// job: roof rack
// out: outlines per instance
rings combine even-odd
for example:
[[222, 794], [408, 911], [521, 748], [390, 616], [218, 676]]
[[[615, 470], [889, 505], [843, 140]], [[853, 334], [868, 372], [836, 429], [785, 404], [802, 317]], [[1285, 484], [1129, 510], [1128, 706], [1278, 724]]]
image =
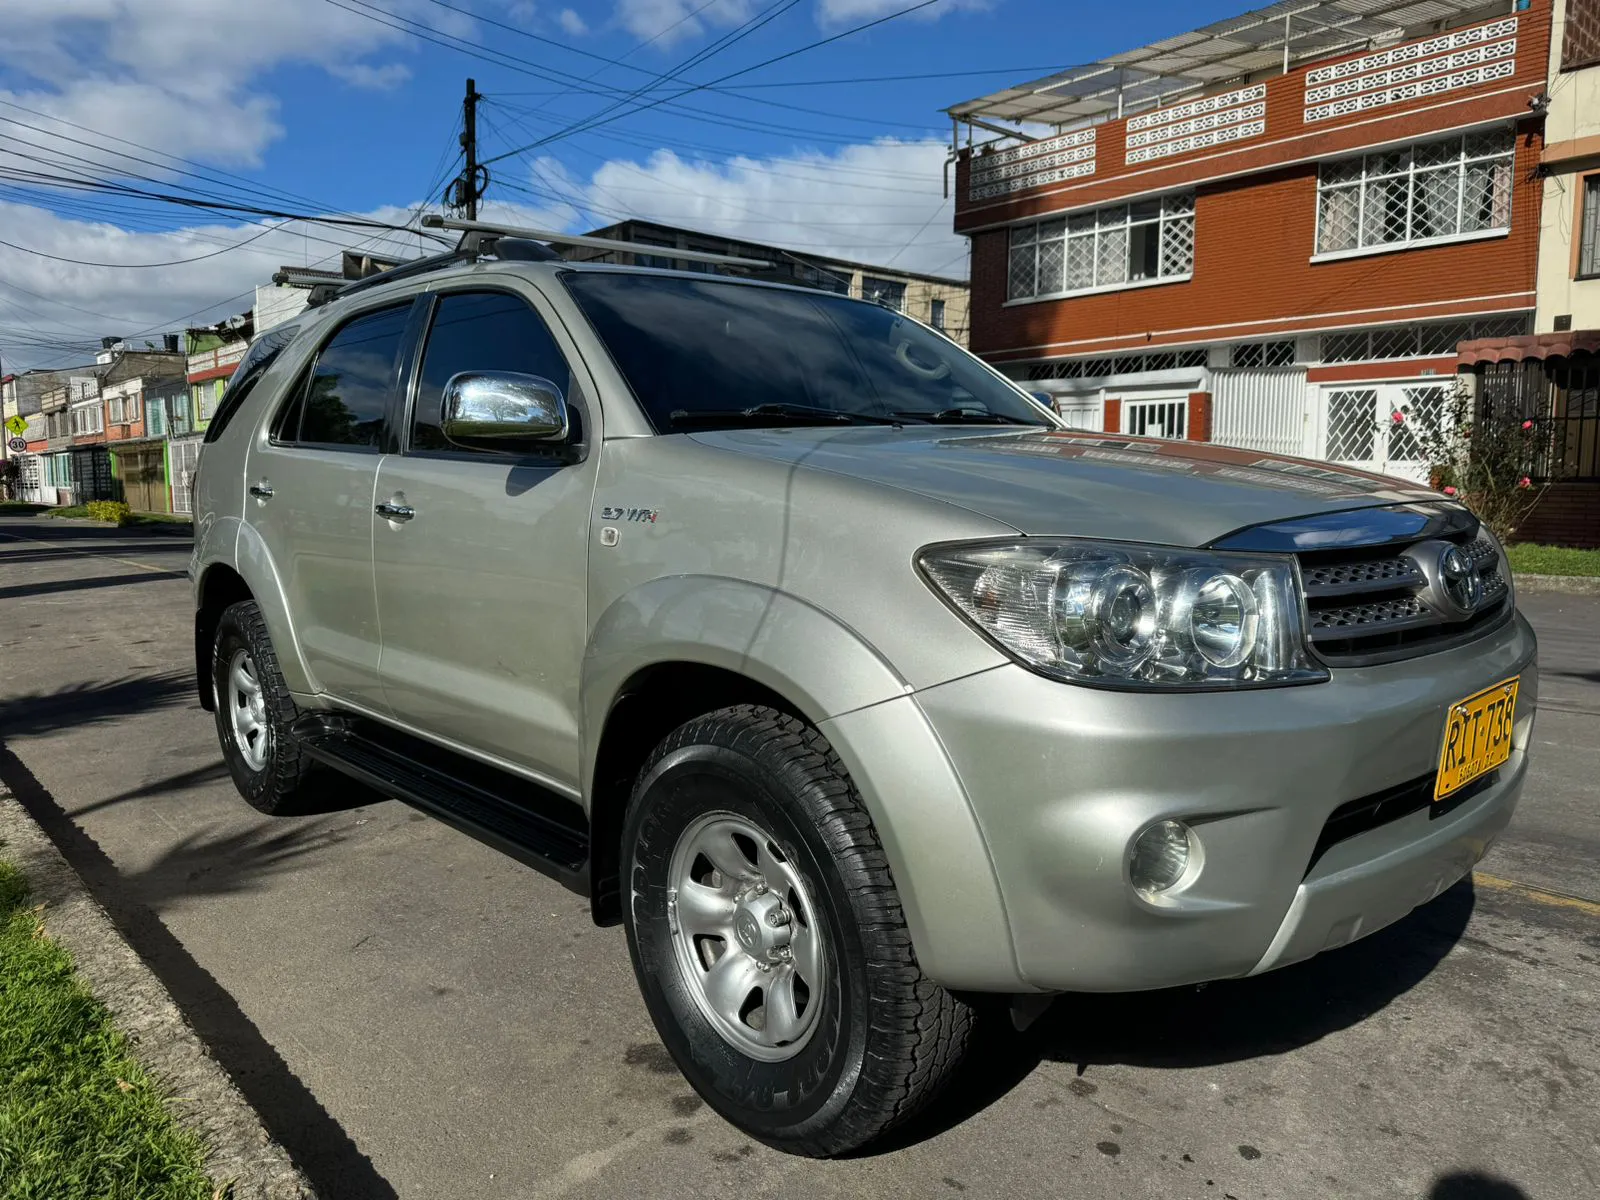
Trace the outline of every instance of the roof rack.
[[[307, 307], [316, 307], [366, 289], [431, 272], [491, 255], [504, 261], [551, 261], [562, 257], [549, 244], [578, 246], [598, 249], [659, 253], [662, 248], [642, 243], [448, 218], [428, 213], [420, 222], [426, 228], [460, 231], [464, 235], [455, 249], [377, 271], [345, 284], [321, 283], [311, 289]], [[673, 248], [671, 252], [674, 259], [760, 269], [775, 269], [775, 264], [768, 260], [732, 256], [708, 252]]]
[[452, 219], [429, 213], [420, 222], [425, 227], [528, 240], [548, 244], [661, 255], [668, 249], [672, 259], [770, 270], [776, 265], [769, 260], [733, 256], [711, 252], [662, 247], [646, 243], [563, 233], [482, 222]]

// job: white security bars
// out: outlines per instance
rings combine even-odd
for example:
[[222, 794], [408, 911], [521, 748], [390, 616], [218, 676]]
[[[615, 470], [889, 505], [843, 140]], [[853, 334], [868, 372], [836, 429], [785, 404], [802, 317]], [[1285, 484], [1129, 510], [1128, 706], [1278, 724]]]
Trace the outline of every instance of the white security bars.
[[1510, 228], [1514, 144], [1509, 128], [1468, 133], [1323, 164], [1319, 173], [1316, 253], [1323, 254], [1435, 242]]
[[1166, 279], [1187, 279], [1193, 271], [1195, 224], [1193, 192], [1117, 205], [1012, 227], [1008, 268], [1008, 298], [1013, 300], [1064, 296], [1090, 291], [1107, 290]]

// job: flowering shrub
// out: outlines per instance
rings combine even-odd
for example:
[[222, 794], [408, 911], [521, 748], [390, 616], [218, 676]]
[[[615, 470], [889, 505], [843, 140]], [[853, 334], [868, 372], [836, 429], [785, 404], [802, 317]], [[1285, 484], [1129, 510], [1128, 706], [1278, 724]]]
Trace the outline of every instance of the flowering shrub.
[[85, 507], [89, 518], [117, 525], [127, 524], [131, 517], [131, 509], [126, 503], [114, 501], [89, 501]]
[[[1546, 485], [1535, 485], [1530, 475], [1538, 438], [1535, 422], [1515, 414], [1494, 414], [1477, 408], [1465, 377], [1458, 377], [1450, 397], [1425, 420], [1415, 417], [1413, 427], [1429, 460], [1431, 485], [1466, 504], [1503, 542], [1509, 541], [1543, 495]], [[1396, 412], [1397, 422], [1406, 418]]]

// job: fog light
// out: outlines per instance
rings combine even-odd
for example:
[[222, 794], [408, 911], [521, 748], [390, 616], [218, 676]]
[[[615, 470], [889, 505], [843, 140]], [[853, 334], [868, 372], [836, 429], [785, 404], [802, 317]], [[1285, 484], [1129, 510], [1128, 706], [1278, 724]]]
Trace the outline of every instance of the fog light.
[[1185, 876], [1191, 857], [1191, 834], [1188, 826], [1176, 820], [1163, 820], [1150, 825], [1135, 838], [1130, 849], [1129, 869], [1132, 885], [1143, 893], [1158, 893], [1166, 891], [1176, 885]]

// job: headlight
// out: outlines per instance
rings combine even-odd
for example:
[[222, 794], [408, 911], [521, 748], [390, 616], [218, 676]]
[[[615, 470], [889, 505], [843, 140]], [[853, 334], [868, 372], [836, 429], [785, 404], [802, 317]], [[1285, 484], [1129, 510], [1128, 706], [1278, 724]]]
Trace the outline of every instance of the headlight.
[[1132, 689], [1244, 687], [1311, 682], [1328, 678], [1307, 655], [1301, 623], [1301, 599], [1295, 562], [1289, 557], [1206, 552], [1065, 539], [1032, 538], [1007, 542], [929, 547], [917, 559], [922, 573], [959, 612], [1008, 652], [1042, 674], [1069, 681]]

